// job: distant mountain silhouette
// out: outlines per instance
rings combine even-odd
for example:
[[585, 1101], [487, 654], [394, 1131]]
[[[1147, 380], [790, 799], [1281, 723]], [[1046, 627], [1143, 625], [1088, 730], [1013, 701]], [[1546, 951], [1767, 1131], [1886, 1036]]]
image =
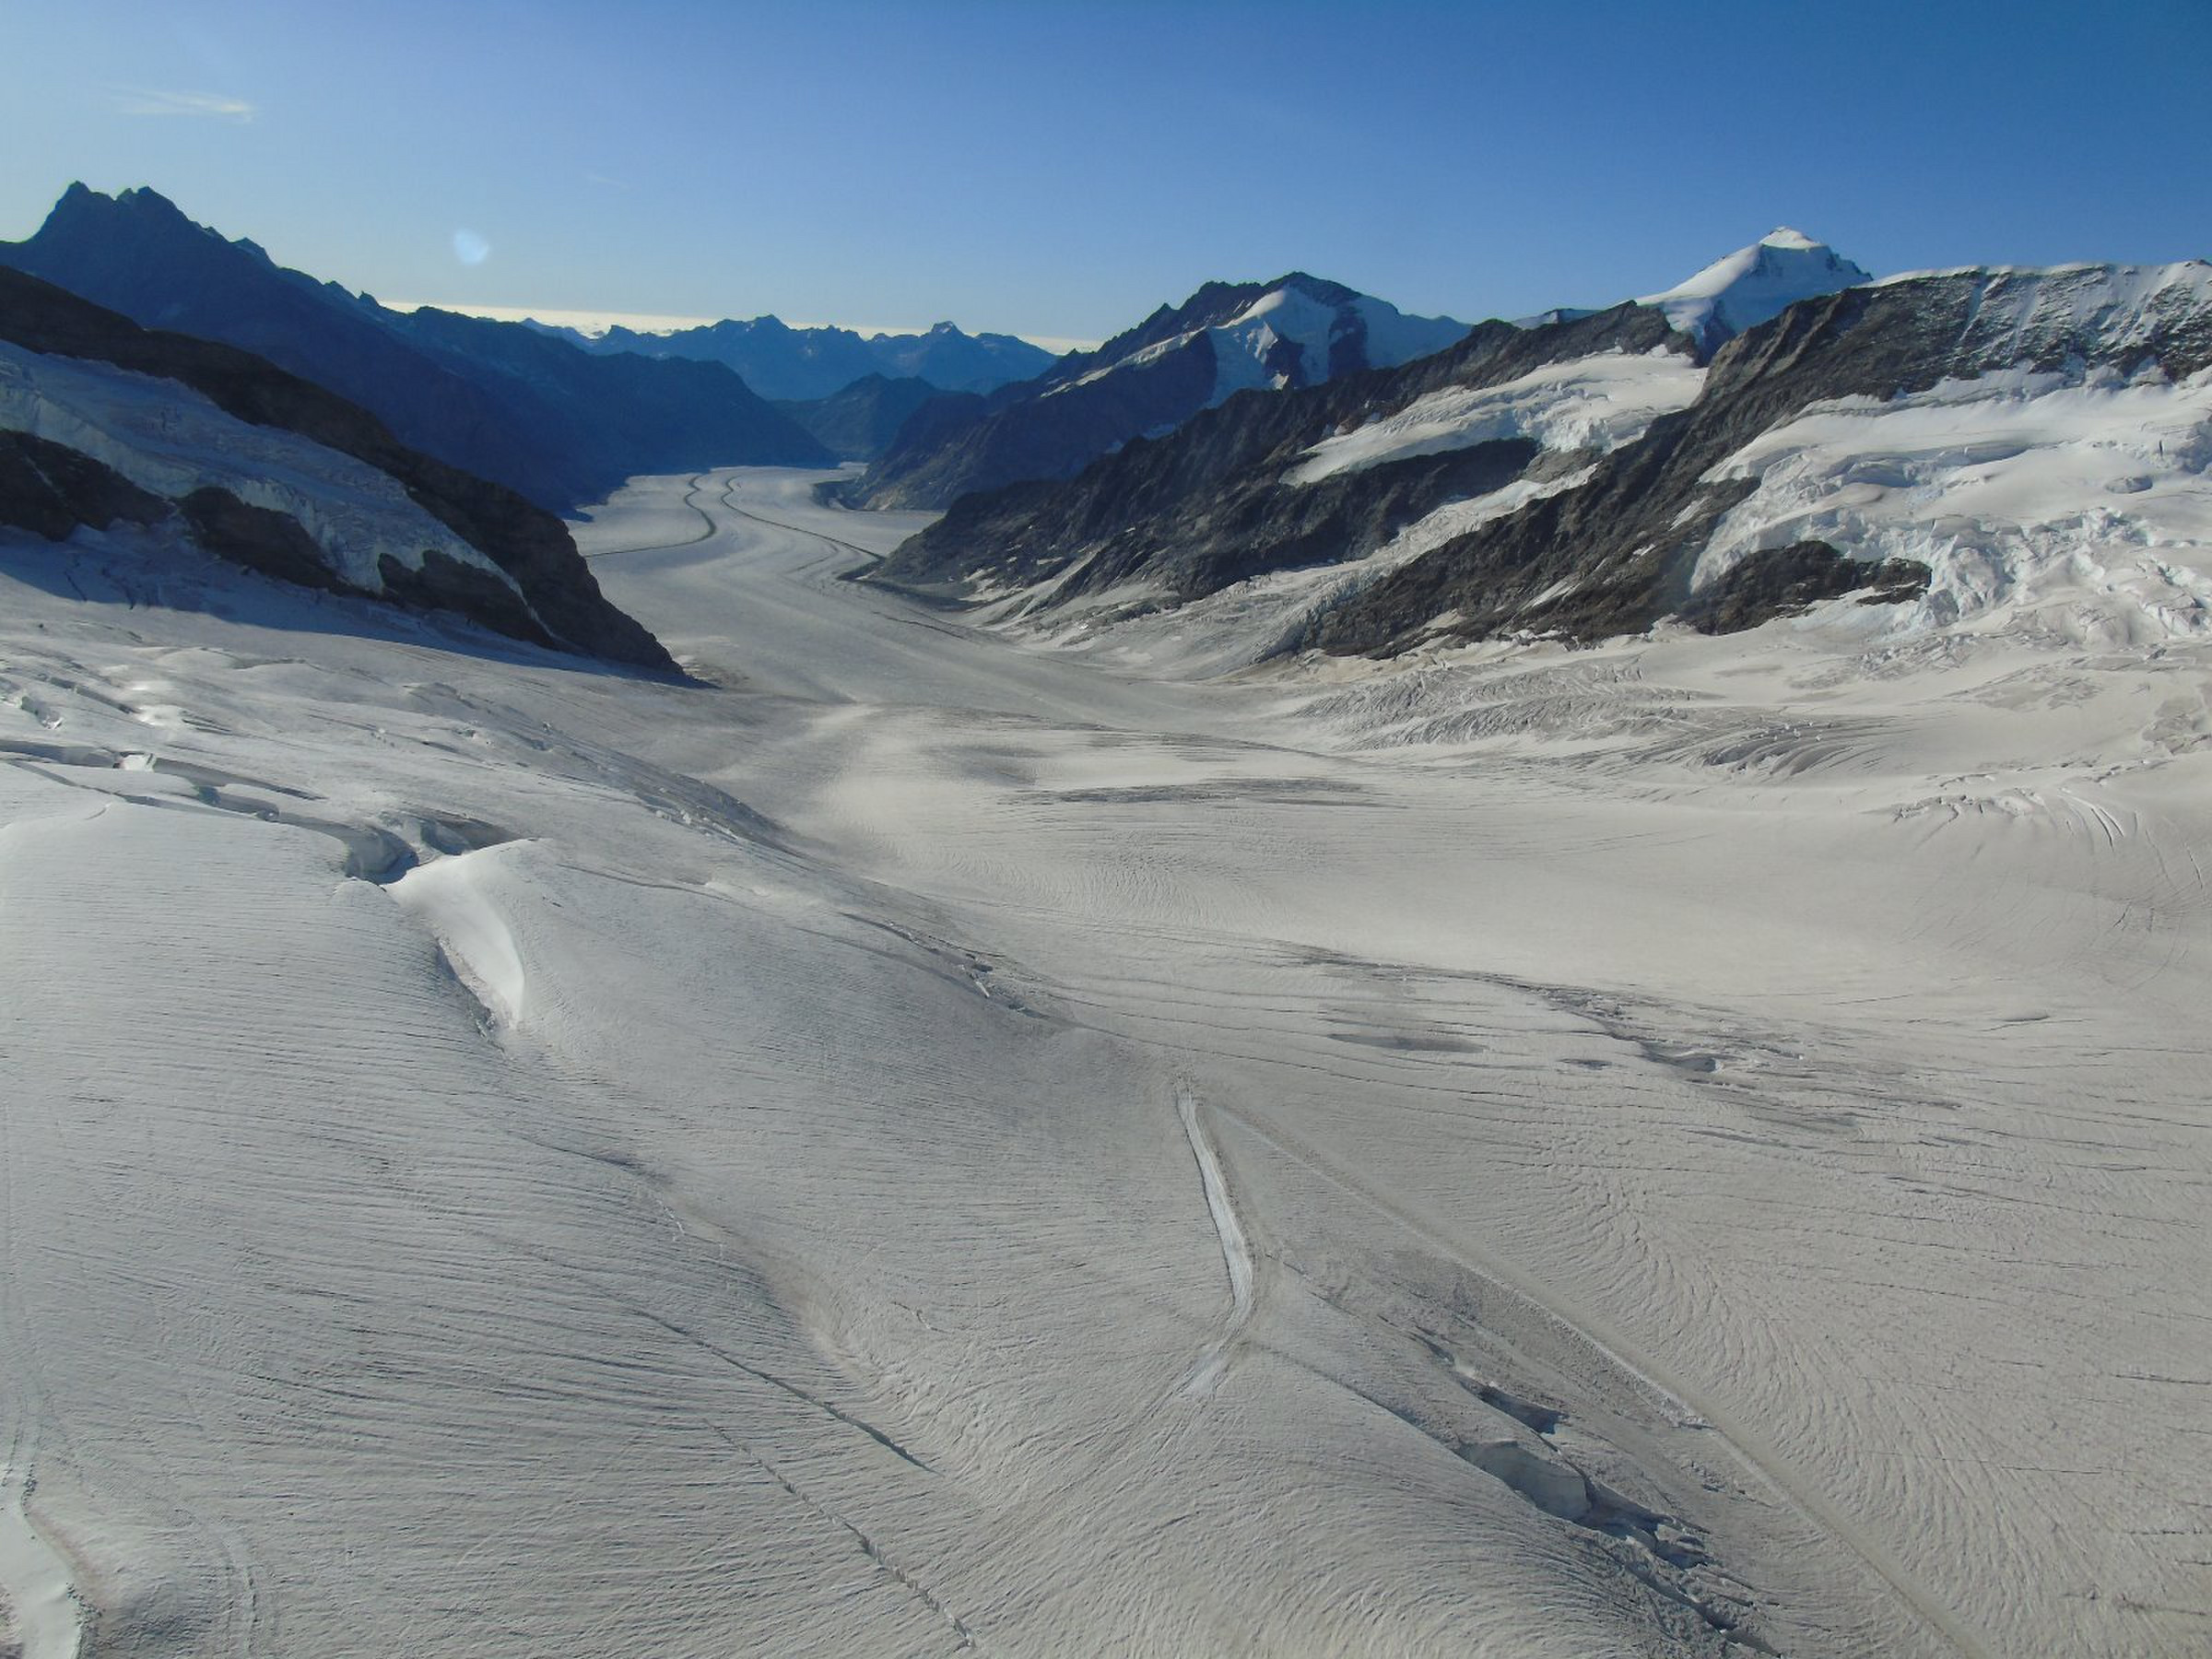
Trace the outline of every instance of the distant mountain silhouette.
[[193, 221], [156, 191], [136, 188], [112, 197], [73, 183], [33, 238], [0, 247], [0, 263], [35, 275], [142, 324], [238, 346], [359, 404], [379, 417], [402, 442], [559, 511], [604, 497], [631, 476], [739, 464], [828, 465], [830, 453], [720, 364], [590, 354], [533, 328], [434, 311], [397, 313], [341, 288], [276, 265], [254, 242], [229, 240]]
[[1055, 361], [1053, 354], [1015, 336], [999, 334], [967, 335], [950, 323], [938, 323], [924, 334], [864, 335], [838, 327], [794, 328], [771, 314], [748, 321], [728, 320], [674, 333], [650, 335], [618, 326], [598, 336], [541, 324], [534, 325], [599, 355], [624, 352], [656, 358], [679, 358], [719, 362], [735, 371], [762, 397], [779, 401], [810, 401], [828, 397], [871, 375], [924, 380], [937, 391], [982, 393], [1041, 374]]
[[888, 447], [915, 410], [941, 394], [928, 382], [916, 378], [890, 379], [879, 374], [872, 374], [827, 397], [807, 401], [778, 402], [777, 406], [844, 461], [869, 461]]

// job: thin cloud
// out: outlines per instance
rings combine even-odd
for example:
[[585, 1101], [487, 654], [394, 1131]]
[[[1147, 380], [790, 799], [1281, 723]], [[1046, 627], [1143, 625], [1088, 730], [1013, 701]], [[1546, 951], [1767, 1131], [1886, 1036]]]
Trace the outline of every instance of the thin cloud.
[[149, 89], [120, 87], [110, 88], [113, 107], [121, 113], [136, 116], [179, 116], [218, 120], [241, 124], [253, 122], [257, 113], [255, 106], [241, 99], [199, 91]]

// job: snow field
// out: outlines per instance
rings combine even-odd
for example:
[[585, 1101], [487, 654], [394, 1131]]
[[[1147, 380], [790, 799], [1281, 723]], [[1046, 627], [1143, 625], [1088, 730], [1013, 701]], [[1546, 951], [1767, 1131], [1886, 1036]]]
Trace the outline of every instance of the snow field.
[[1818, 538], [1858, 559], [1912, 559], [1931, 567], [1929, 593], [1894, 618], [1897, 631], [1918, 632], [2009, 606], [2052, 609], [2082, 636], [2117, 644], [2205, 634], [2212, 620], [2212, 370], [2180, 382], [2010, 371], [1886, 401], [1852, 397], [1817, 406], [1750, 443], [1708, 475], [1713, 480], [1756, 478], [1759, 487], [1719, 522], [1693, 578], [1702, 587], [1756, 551]]
[[1504, 384], [1477, 388], [1449, 388], [1424, 395], [1400, 410], [1321, 441], [1285, 479], [1291, 485], [1305, 485], [1388, 462], [1515, 438], [1532, 439], [1547, 450], [1607, 452], [1641, 436], [1654, 418], [1694, 403], [1702, 386], [1705, 371], [1684, 354], [1659, 348], [1640, 355], [1611, 351], [1549, 365]]
[[[836, 577], [907, 526], [813, 508], [801, 473], [640, 481], [580, 533], [603, 582], [712, 684], [659, 686], [211, 571], [187, 580], [123, 536], [0, 550], [0, 1005], [8, 1007], [4, 1398], [37, 1488], [28, 1515], [111, 1653], [1402, 1653], [1720, 1654], [1727, 1624], [1792, 1654], [2189, 1653], [2203, 1641], [2205, 1520], [2191, 1498], [2207, 1321], [2202, 1075], [2211, 901], [2198, 860], [2212, 735], [2199, 641], [2121, 655], [1996, 629], [1887, 641], [1851, 606], [1738, 638], [1433, 653], [1411, 665], [1293, 664], [1230, 684], [1185, 678], [1205, 644], [1148, 636], [1149, 662], [1009, 640]], [[664, 547], [687, 500], [712, 535]]]

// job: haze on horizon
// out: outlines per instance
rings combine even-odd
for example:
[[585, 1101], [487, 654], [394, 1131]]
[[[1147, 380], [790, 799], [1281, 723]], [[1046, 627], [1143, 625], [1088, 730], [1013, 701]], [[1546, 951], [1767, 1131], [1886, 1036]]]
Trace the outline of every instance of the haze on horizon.
[[2049, 0], [1924, 6], [1874, 0], [1838, 18], [1731, 0], [1675, 6], [1385, 3], [1349, 14], [1304, 0], [1182, 8], [837, 2], [799, 9], [651, 0], [620, 18], [571, 0], [450, 8], [384, 0], [336, 13], [269, 5], [99, 0], [67, 8], [0, 4], [13, 50], [0, 65], [0, 134], [14, 162], [0, 179], [0, 236], [27, 236], [72, 178], [106, 191], [151, 184], [201, 221], [261, 242], [281, 262], [382, 295], [452, 306], [711, 318], [764, 313], [899, 330], [945, 320], [1057, 342], [1100, 339], [1210, 278], [1253, 279], [1303, 267], [1422, 312], [1476, 318], [1651, 292], [1781, 223], [1799, 226], [1878, 272], [1981, 262], [2166, 261], [2211, 253], [2212, 159], [2198, 94], [2212, 60], [2212, 11], [2193, 0], [2144, 0], [2095, 12]]

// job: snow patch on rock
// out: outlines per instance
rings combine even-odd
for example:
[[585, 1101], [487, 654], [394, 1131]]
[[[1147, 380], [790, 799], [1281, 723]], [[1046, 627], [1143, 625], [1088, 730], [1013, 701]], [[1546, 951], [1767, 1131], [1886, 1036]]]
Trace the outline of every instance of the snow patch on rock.
[[347, 584], [367, 593], [383, 592], [381, 560], [388, 556], [407, 570], [419, 570], [431, 550], [515, 587], [507, 572], [414, 502], [400, 481], [376, 468], [282, 429], [255, 426], [227, 414], [200, 394], [175, 382], [94, 362], [37, 353], [0, 341], [0, 429], [22, 430], [88, 454], [152, 493], [175, 500], [206, 487], [220, 488], [250, 505], [281, 512], [298, 521], [314, 540], [329, 568]]
[[1512, 438], [1531, 438], [1548, 450], [1610, 451], [1641, 436], [1654, 418], [1694, 403], [1703, 384], [1705, 371], [1682, 353], [1661, 348], [1642, 355], [1614, 351], [1547, 366], [1502, 385], [1445, 389], [1421, 396], [1396, 412], [1324, 440], [1287, 477], [1288, 483], [1305, 485], [1382, 464]]
[[1203, 678], [1226, 674], [1300, 650], [1316, 619], [1347, 604], [1393, 571], [1482, 525], [1512, 515], [1536, 501], [1586, 484], [1596, 471], [1594, 464], [1546, 479], [1524, 477], [1488, 494], [1446, 502], [1416, 520], [1367, 557], [1343, 563], [1264, 572], [1197, 599], [1176, 605], [1155, 580], [1135, 580], [1077, 602], [1044, 609], [1032, 608], [1070, 573], [1030, 587], [984, 619], [1065, 650], [1101, 655], [1125, 667], [1178, 677]]

